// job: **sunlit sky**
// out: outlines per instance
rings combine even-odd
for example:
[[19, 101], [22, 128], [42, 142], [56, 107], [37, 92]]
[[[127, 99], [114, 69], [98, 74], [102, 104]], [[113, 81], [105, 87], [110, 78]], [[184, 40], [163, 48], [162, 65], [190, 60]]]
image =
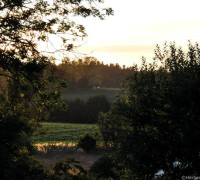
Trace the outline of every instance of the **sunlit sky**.
[[177, 45], [186, 47], [189, 39], [192, 42], [199, 42], [200, 34], [200, 13], [199, 9], [200, 5], [200, 0], [105, 0], [104, 7], [112, 7], [114, 11], [114, 16], [109, 16], [103, 21], [96, 18], [79, 19], [78, 23], [82, 24], [86, 27], [86, 31], [88, 35], [79, 51], [85, 53], [89, 56], [95, 56], [99, 61], [103, 61], [106, 63], [118, 63], [121, 65], [126, 64], [124, 65], [130, 66], [141, 61], [141, 57], [144, 56], [148, 59], [152, 59], [154, 50], [156, 44], [163, 45], [166, 41], [168, 42], [175, 41]]
[[94, 18], [87, 19], [82, 22], [85, 26], [88, 34], [86, 41], [82, 47], [82, 51], [89, 53], [94, 52], [89, 55], [97, 57], [101, 61], [108, 63], [119, 63], [120, 65], [124, 64], [129, 66], [135, 63], [139, 63], [143, 55], [149, 59], [153, 58], [153, 52], [156, 44], [162, 45], [166, 42], [175, 41], [177, 45], [187, 46], [189, 39], [193, 42], [199, 42], [200, 34], [200, 13], [199, 9], [200, 5], [200, 0], [126, 0], [105, 0], [105, 5], [113, 8], [115, 13], [113, 17], [108, 17], [103, 22]]

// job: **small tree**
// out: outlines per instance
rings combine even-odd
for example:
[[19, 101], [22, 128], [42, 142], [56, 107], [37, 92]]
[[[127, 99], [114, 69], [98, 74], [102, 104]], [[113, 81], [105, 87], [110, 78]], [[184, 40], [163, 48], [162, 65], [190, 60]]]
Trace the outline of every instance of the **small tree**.
[[100, 129], [105, 140], [114, 147], [113, 156], [117, 163], [121, 177], [137, 178], [142, 179], [153, 179], [158, 171], [162, 169], [166, 178], [173, 179], [178, 179], [185, 175], [199, 175], [200, 159], [200, 147], [199, 143], [200, 137], [200, 113], [199, 109], [200, 105], [200, 85], [199, 81], [200, 73], [200, 49], [198, 44], [193, 45], [189, 44], [188, 52], [185, 53], [181, 48], [177, 48], [173, 42], [170, 46], [165, 45], [163, 52], [158, 45], [156, 49], [154, 63], [148, 65], [143, 58], [142, 69], [137, 69], [132, 76], [128, 79], [127, 84], [124, 90], [124, 94], [113, 103], [111, 111], [109, 113], [101, 115], [99, 125]]

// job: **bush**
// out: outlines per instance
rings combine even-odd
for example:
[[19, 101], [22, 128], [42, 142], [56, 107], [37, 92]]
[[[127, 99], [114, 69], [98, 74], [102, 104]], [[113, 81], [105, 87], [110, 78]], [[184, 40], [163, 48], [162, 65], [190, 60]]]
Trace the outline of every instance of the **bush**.
[[78, 147], [83, 149], [85, 152], [89, 152], [95, 149], [96, 147], [96, 139], [92, 137], [92, 136], [87, 133], [88, 134], [86, 134], [80, 138], [78, 143], [77, 145]]
[[103, 178], [107, 179], [110, 178], [117, 179], [117, 177], [114, 173], [113, 170], [114, 166], [113, 162], [111, 158], [107, 156], [102, 156], [104, 157], [100, 157], [90, 168], [89, 173], [98, 179], [103, 179], [101, 178], [105, 179]]

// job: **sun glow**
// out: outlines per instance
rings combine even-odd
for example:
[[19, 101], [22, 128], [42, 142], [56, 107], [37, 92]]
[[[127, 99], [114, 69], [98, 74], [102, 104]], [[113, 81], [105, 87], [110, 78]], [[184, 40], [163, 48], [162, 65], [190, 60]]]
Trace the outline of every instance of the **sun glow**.
[[[142, 55], [150, 61], [153, 57], [154, 49], [157, 44], [162, 45], [167, 41], [168, 43], [174, 41], [178, 45], [185, 47], [187, 46], [189, 40], [194, 43], [199, 41], [200, 33], [200, 18], [199, 7], [200, 3], [199, 0], [175, 0], [162, 1], [160, 0], [142, 0], [138, 1], [134, 0], [128, 0], [124, 1], [116, 0], [106, 0], [102, 7], [111, 7], [114, 11], [114, 16], [106, 17], [103, 21], [99, 19], [91, 17], [87, 18], [75, 17], [75, 21], [79, 24], [82, 24], [86, 29], [88, 36], [84, 41], [80, 41], [81, 47], [77, 49], [80, 54], [75, 54], [79, 57], [86, 55], [87, 56], [95, 56], [99, 61], [103, 61], [106, 63], [117, 63], [121, 65], [125, 64], [125, 65], [130, 66], [135, 63], [140, 64]], [[67, 54], [60, 52], [55, 54], [55, 56], [59, 63], [64, 56], [75, 57], [74, 54]], [[60, 47], [60, 42], [54, 38], [52, 38], [52, 44], [56, 47]], [[38, 46], [42, 49], [47, 49], [44, 44]], [[47, 48], [51, 51], [53, 47], [50, 43]]]
[[199, 41], [200, 31], [200, 17], [199, 8], [200, 2], [197, 0], [185, 1], [187, 0], [170, 0], [166, 1], [154, 0], [139, 0], [141, 1], [131, 0], [122, 1], [116, 0], [105, 0], [105, 6], [109, 6], [113, 8], [115, 12], [115, 15], [107, 18], [103, 21], [94, 18], [84, 19], [79, 19], [78, 22], [84, 25], [88, 34], [87, 38], [80, 50], [82, 52], [87, 53], [91, 56], [97, 57], [100, 61], [113, 62], [121, 64], [131, 65], [134, 63], [140, 63], [141, 56], [146, 56], [148, 60], [153, 58], [153, 51], [156, 44], [163, 45], [166, 41], [168, 42], [175, 41], [178, 45], [187, 46], [188, 40], [194, 42]]

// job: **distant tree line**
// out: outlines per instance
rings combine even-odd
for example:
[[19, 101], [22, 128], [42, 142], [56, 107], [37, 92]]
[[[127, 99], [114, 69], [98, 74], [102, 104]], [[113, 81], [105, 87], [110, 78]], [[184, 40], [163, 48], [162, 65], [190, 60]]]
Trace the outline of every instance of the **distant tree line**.
[[110, 104], [105, 95], [96, 95], [95, 96], [91, 96], [85, 103], [84, 100], [78, 98], [74, 100], [66, 101], [65, 101], [68, 107], [68, 111], [60, 110], [55, 111], [50, 115], [49, 120], [51, 122], [55, 122], [74, 123], [87, 123], [92, 124], [97, 123], [98, 119], [98, 116], [100, 112], [104, 112], [104, 113], [108, 112], [110, 108]]
[[56, 71], [58, 76], [64, 80], [66, 80], [68, 85], [68, 89], [83, 89], [99, 87], [105, 87], [120, 88], [124, 83], [125, 85], [126, 77], [131, 75], [132, 73], [133, 68], [124, 66], [122, 67], [118, 65], [120, 64], [104, 64], [103, 62], [99, 62], [96, 58], [92, 57], [85, 57], [87, 58], [71, 61], [70, 59], [66, 58], [63, 59], [63, 63], [56, 66]]

